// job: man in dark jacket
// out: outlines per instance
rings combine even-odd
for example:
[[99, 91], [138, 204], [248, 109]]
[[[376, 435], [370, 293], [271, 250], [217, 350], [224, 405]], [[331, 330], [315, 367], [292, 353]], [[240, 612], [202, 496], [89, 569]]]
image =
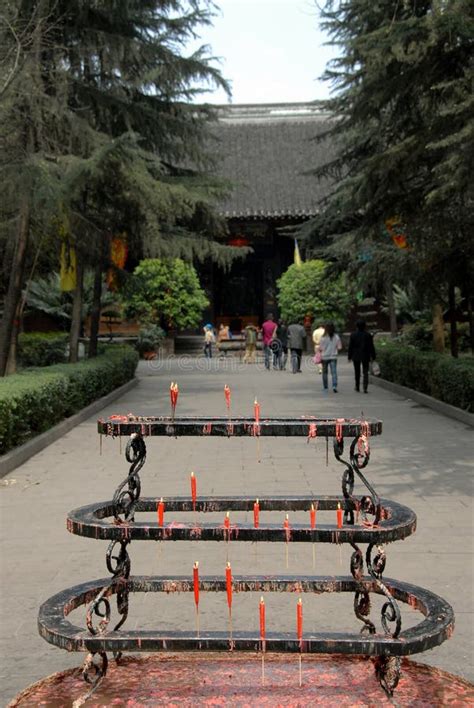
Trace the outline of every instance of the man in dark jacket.
[[306, 344], [306, 330], [300, 322], [296, 322], [288, 326], [288, 346], [291, 352], [291, 357], [292, 373], [301, 373], [301, 365], [302, 353]]
[[363, 372], [363, 387], [364, 393], [367, 393], [368, 385], [368, 380], [369, 364], [371, 360], [375, 360], [376, 356], [372, 335], [365, 330], [366, 324], [364, 320], [359, 320], [356, 324], [357, 330], [351, 334], [350, 339], [348, 353], [348, 359], [353, 362], [355, 377], [355, 390], [360, 392], [360, 382], [361, 364]]

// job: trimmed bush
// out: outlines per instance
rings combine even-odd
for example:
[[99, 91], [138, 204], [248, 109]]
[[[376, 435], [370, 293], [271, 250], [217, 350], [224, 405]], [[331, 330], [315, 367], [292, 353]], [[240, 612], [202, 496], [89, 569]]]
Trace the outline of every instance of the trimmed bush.
[[138, 353], [129, 346], [108, 346], [106, 353], [96, 358], [83, 361], [77, 364], [60, 364], [36, 369], [32, 368], [0, 380], [0, 454], [4, 454], [9, 450], [42, 432], [133, 378], [138, 361]]
[[64, 332], [34, 332], [20, 334], [18, 340], [18, 362], [21, 367], [42, 367], [66, 361], [66, 353], [69, 335]]
[[463, 357], [455, 359], [447, 355], [430, 352], [421, 351], [414, 348], [386, 342], [381, 342], [377, 347], [377, 359], [380, 365], [382, 378], [413, 389], [470, 412], [474, 412], [474, 357]]

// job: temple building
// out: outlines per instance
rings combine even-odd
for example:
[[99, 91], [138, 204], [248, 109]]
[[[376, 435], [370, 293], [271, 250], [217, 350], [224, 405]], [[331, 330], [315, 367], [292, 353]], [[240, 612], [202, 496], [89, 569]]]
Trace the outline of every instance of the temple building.
[[294, 240], [284, 229], [304, 222], [317, 213], [319, 201], [328, 186], [308, 173], [327, 159], [327, 144], [317, 142], [314, 137], [327, 128], [328, 115], [322, 113], [311, 103], [293, 104], [234, 105], [219, 107], [219, 120], [214, 129], [216, 169], [217, 175], [234, 185], [228, 198], [218, 204], [218, 211], [228, 220], [230, 245], [253, 248], [253, 252], [235, 262], [228, 273], [214, 264], [200, 269], [201, 282], [207, 293], [211, 304], [205, 315], [206, 322], [230, 324], [232, 331], [238, 331], [249, 322], [260, 324], [267, 312], [277, 313], [276, 281], [294, 260]]

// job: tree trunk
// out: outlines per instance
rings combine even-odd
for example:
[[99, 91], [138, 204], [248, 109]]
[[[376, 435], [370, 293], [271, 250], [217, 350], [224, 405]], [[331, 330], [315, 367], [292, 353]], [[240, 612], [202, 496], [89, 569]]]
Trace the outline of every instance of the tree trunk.
[[29, 238], [30, 216], [30, 206], [28, 196], [25, 196], [20, 207], [19, 220], [17, 234], [17, 239], [10, 271], [8, 290], [5, 298], [3, 318], [0, 327], [0, 377], [5, 375], [14, 329], [17, 310], [21, 297], [21, 292]]
[[389, 281], [386, 288], [386, 292], [388, 308], [389, 312], [390, 326], [391, 337], [396, 338], [398, 333], [396, 313], [395, 302], [393, 292], [393, 285], [391, 281]]
[[83, 264], [82, 257], [79, 251], [76, 251], [76, 273], [77, 281], [74, 293], [71, 324], [69, 343], [69, 363], [76, 363], [78, 360], [78, 347], [82, 321], [83, 287]]
[[432, 305], [432, 317], [433, 339], [433, 347], [436, 352], [443, 353], [445, 349], [444, 332], [444, 325], [442, 305], [438, 302], [434, 302]]
[[470, 342], [471, 354], [474, 354], [474, 322], [473, 303], [473, 299], [470, 293], [468, 293], [467, 298], [467, 305], [469, 328]]
[[8, 376], [17, 372], [17, 361], [18, 339], [20, 328], [22, 313], [22, 297], [20, 297], [20, 301], [17, 307], [16, 313], [12, 329], [10, 341], [10, 346], [6, 369], [6, 375]]
[[90, 333], [89, 350], [88, 354], [89, 358], [97, 357], [98, 339], [101, 305], [102, 281], [103, 257], [103, 252], [102, 235], [98, 236], [101, 240], [99, 244], [96, 265], [95, 263], [93, 298], [91, 311], [90, 328]]
[[450, 320], [450, 343], [451, 355], [456, 358], [458, 357], [458, 341], [457, 330], [456, 313], [455, 292], [455, 288], [454, 284], [449, 284], [448, 293], [449, 300]]

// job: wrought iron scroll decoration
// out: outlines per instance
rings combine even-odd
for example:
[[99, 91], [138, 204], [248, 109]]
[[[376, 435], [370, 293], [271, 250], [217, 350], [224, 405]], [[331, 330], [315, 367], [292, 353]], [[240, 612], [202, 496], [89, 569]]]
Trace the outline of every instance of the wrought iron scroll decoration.
[[[345, 500], [352, 500], [356, 508], [358, 508], [358, 501], [353, 497], [354, 483], [354, 472], [350, 463], [342, 457], [344, 449], [344, 439], [335, 437], [333, 443], [334, 454], [338, 462], [345, 465], [345, 469], [342, 476], [342, 492]], [[345, 508], [344, 511], [344, 520], [346, 524], [353, 525], [354, 523], [354, 510]]]
[[127, 478], [122, 482], [116, 490], [113, 499], [114, 516], [117, 523], [133, 521], [136, 505], [140, 496], [141, 486], [139, 472], [145, 463], [146, 459], [146, 446], [143, 437], [137, 433], [132, 433], [126, 445], [125, 454], [127, 460], [131, 465]]
[[[102, 588], [87, 610], [86, 623], [89, 632], [94, 635], [104, 634], [110, 622], [111, 612], [110, 602], [107, 596], [115, 590], [117, 605], [117, 610], [120, 618], [112, 631], [118, 631], [127, 619], [129, 610], [129, 595], [128, 580], [130, 575], [131, 563], [127, 548], [130, 542], [129, 538], [118, 541], [112, 541], [109, 545], [106, 552], [106, 563], [107, 569], [112, 575], [111, 583]], [[128, 476], [119, 486], [115, 492], [113, 500], [113, 512], [116, 523], [126, 523], [134, 520], [134, 514], [141, 490], [141, 484], [139, 473], [146, 460], [146, 446], [142, 436], [137, 433], [133, 433], [128, 440], [125, 451], [125, 456], [130, 465]], [[91, 685], [91, 689], [86, 696], [82, 697], [76, 704], [80, 705], [90, 697], [107, 673], [108, 661], [106, 652], [96, 652], [88, 654], [84, 662], [82, 673], [85, 681]], [[114, 652], [115, 661], [120, 661], [123, 652]], [[99, 624], [95, 628], [93, 620], [94, 615], [100, 618]], [[118, 554], [113, 554], [117, 544], [121, 545]], [[95, 654], [101, 659], [99, 664], [94, 661]]]
[[[369, 513], [374, 513], [375, 517], [374, 523], [377, 524], [381, 517], [381, 508], [380, 499], [374, 488], [372, 486], [361, 471], [368, 464], [370, 457], [370, 452], [368, 446], [361, 452], [360, 444], [361, 436], [353, 438], [350, 449], [350, 460], [352, 469], [363, 483], [370, 493], [374, 510]], [[369, 510], [367, 507], [366, 509], [367, 513]]]
[[368, 618], [371, 608], [370, 595], [362, 583], [363, 577], [363, 569], [364, 564], [362, 550], [354, 543], [350, 543], [354, 550], [351, 557], [350, 566], [351, 573], [358, 587], [354, 597], [354, 610], [356, 617], [365, 624], [361, 629], [361, 634], [373, 634], [377, 631], [372, 621]]
[[[367, 549], [366, 554], [366, 563], [368, 572], [375, 581], [387, 600], [382, 607], [381, 612], [381, 623], [386, 634], [394, 638], [398, 637], [400, 632], [402, 623], [400, 610], [397, 602], [388, 589], [382, 581], [382, 574], [385, 568], [386, 562], [386, 556], [383, 547], [370, 544]], [[388, 696], [392, 696], [394, 691], [398, 684], [401, 672], [401, 662], [400, 657], [393, 656], [376, 657], [375, 666], [377, 677], [382, 687]], [[372, 558], [374, 548], [378, 549], [376, 555]], [[388, 623], [395, 623], [393, 630]]]
[[[370, 458], [370, 450], [369, 439], [370, 429], [367, 424], [361, 423], [361, 433], [353, 439], [350, 448], [350, 463], [343, 459], [344, 439], [336, 435], [334, 439], [334, 453], [337, 460], [346, 466], [342, 479], [342, 491], [344, 498], [353, 500], [365, 523], [369, 523], [368, 514], [375, 516], [374, 525], [378, 524], [382, 513], [380, 499], [372, 486], [361, 471], [368, 465]], [[381, 622], [385, 633], [395, 638], [399, 635], [401, 628], [401, 614], [397, 603], [381, 579], [386, 562], [384, 549], [378, 545], [376, 556], [372, 559], [374, 544], [369, 544], [366, 554], [367, 570], [387, 599], [381, 610]], [[375, 626], [369, 618], [371, 607], [370, 596], [363, 584], [363, 557], [360, 549], [356, 544], [350, 543], [354, 550], [350, 565], [351, 573], [358, 586], [354, 599], [354, 610], [356, 617], [364, 623], [360, 633], [375, 634]], [[401, 663], [399, 657], [387, 656], [389, 657], [378, 657], [376, 661], [376, 673], [381, 686], [390, 697], [400, 681]], [[363, 496], [359, 502], [353, 498], [354, 474], [358, 476], [371, 495]], [[353, 512], [344, 511], [345, 524], [354, 524]], [[391, 623], [395, 623], [395, 627], [391, 629]]]

